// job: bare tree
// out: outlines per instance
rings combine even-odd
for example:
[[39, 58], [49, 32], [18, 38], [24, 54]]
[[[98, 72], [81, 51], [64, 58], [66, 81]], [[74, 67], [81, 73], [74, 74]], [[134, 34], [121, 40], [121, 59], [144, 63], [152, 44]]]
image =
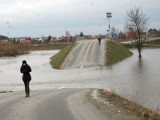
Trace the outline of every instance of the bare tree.
[[137, 7], [130, 9], [127, 13], [127, 18], [126, 27], [128, 30], [132, 30], [132, 31], [136, 32], [136, 46], [138, 50], [139, 56], [140, 59], [141, 57], [141, 55], [143, 44], [145, 40], [144, 34], [147, 26], [148, 19], [147, 19], [145, 14], [142, 12], [141, 8]]

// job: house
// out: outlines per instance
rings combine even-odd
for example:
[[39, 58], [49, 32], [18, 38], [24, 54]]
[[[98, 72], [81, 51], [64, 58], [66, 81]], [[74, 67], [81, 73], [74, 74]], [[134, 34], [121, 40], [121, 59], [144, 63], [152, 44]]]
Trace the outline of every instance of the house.
[[5, 40], [0, 40], [0, 45], [10, 45], [12, 43], [7, 39], [3, 39]]
[[23, 45], [31, 45], [32, 43], [30, 39], [28, 38], [21, 38], [20, 40], [20, 44]]
[[137, 37], [137, 33], [133, 31], [130, 31], [125, 33], [126, 39], [136, 39]]

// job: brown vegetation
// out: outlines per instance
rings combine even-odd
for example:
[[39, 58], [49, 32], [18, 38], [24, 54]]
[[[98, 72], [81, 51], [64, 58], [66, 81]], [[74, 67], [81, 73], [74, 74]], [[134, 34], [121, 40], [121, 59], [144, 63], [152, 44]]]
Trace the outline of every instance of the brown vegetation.
[[0, 57], [13, 57], [19, 55], [27, 54], [31, 52], [30, 51], [45, 50], [61, 49], [65, 47], [67, 44], [65, 43], [59, 43], [55, 44], [47, 44], [31, 45], [12, 45], [0, 46]]
[[12, 45], [13, 46], [0, 46], [0, 57], [13, 57], [18, 55], [27, 54], [30, 52], [24, 47], [18, 48], [20, 47], [16, 46]]
[[108, 101], [113, 101], [120, 106], [131, 111], [135, 113], [140, 117], [144, 118], [144, 120], [160, 120], [160, 114], [159, 116], [158, 112], [153, 111], [146, 108], [140, 105], [133, 101], [127, 99], [123, 97], [116, 94], [117, 93], [109, 92], [105, 90], [100, 89], [99, 92], [101, 97], [105, 98], [107, 102]]

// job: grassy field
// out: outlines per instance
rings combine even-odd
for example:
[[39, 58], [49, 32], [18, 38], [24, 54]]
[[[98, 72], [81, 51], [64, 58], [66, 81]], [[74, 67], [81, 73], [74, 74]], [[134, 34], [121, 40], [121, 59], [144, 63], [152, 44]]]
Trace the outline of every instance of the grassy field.
[[[41, 50], [51, 50], [58, 49], [62, 49], [68, 45], [70, 43], [56, 43], [52, 44], [46, 44], [32, 45], [26, 46], [28, 50], [34, 51]], [[18, 47], [22, 47], [24, 46], [20, 46]]]
[[147, 41], [144, 43], [144, 47], [153, 48], [160, 48], [160, 39], [156, 39], [158, 40]]
[[61, 65], [65, 58], [73, 47], [74, 45], [74, 43], [71, 43], [69, 44], [65, 47], [59, 52], [55, 55], [51, 57], [50, 63], [52, 66], [52, 68], [59, 69]]
[[146, 40], [145, 44], [149, 44], [160, 45], [160, 39], [157, 40], [147, 41]]
[[111, 40], [109, 40], [108, 42], [107, 40], [107, 45], [106, 50], [107, 48], [106, 52], [107, 50], [106, 55], [106, 65], [111, 65], [120, 61], [132, 55], [132, 54], [128, 49], [116, 42]]
[[[158, 40], [147, 41], [143, 43], [143, 48], [160, 48], [160, 39], [156, 39]], [[133, 44], [125, 44], [123, 45], [127, 48], [136, 48], [136, 46], [133, 42]], [[117, 40], [117, 42], [122, 42], [119, 40]]]

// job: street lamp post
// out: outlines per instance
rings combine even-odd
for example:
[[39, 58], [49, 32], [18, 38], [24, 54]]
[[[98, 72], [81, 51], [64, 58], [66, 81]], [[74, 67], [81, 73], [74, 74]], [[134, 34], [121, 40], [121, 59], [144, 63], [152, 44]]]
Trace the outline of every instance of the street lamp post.
[[107, 30], [109, 33], [110, 35], [110, 18], [112, 17], [112, 13], [111, 12], [107, 12], [109, 13], [106, 13], [106, 17], [108, 18], [109, 22], [109, 29]]

